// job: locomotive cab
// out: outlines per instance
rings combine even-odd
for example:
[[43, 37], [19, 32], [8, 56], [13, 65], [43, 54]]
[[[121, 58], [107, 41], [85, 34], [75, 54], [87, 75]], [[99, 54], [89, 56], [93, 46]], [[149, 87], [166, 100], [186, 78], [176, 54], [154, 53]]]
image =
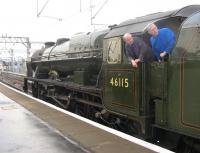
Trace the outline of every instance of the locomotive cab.
[[[169, 85], [171, 82], [170, 66], [175, 62], [173, 56], [169, 56], [167, 61], [141, 63], [138, 68], [133, 68], [124, 53], [124, 43], [122, 38], [123, 34], [128, 32], [143, 39], [149, 46], [149, 40], [150, 36], [144, 32], [145, 27], [150, 23], [155, 23], [160, 28], [167, 27], [171, 28], [174, 32], [178, 41], [179, 37], [179, 32], [185, 19], [193, 13], [199, 10], [199, 6], [189, 6], [178, 10], [162, 13], [158, 13], [149, 15], [131, 20], [126, 21], [113, 28], [104, 38], [103, 60], [104, 62], [104, 86], [103, 103], [106, 109], [110, 112], [115, 113], [124, 117], [132, 120], [136, 123], [138, 123], [141, 128], [141, 135], [148, 137], [147, 132], [149, 135], [151, 128], [152, 123], [161, 126], [168, 126], [168, 114], [169, 112], [168, 107], [170, 99], [169, 98]], [[173, 52], [172, 50], [173, 55], [177, 52], [174, 47]]]

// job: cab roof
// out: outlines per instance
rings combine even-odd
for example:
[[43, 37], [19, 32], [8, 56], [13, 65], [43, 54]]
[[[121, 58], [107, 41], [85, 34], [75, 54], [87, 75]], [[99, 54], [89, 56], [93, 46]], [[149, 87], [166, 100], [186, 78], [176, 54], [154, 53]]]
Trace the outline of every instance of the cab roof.
[[187, 18], [188, 17], [192, 14], [198, 11], [200, 11], [200, 5], [190, 5], [177, 10], [175, 10], [164, 12], [160, 12], [152, 14], [146, 15], [147, 16], [138, 17], [134, 19], [132, 19], [125, 21], [114, 27], [112, 27], [112, 29], [110, 31], [104, 38], [108, 38], [118, 36], [124, 35], [123, 34], [128, 32], [131, 33], [142, 33], [147, 25], [154, 22], [168, 18], [179, 17]]

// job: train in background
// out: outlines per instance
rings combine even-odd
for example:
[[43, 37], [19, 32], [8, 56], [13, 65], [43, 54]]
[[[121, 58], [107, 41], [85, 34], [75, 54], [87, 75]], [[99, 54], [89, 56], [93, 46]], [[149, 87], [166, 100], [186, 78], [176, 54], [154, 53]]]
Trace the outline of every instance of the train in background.
[[[28, 75], [24, 77], [23, 88], [26, 92], [31, 91], [33, 96], [56, 104], [80, 115], [107, 125], [143, 139], [150, 141], [174, 151], [182, 153], [200, 153], [200, 147], [200, 73], [199, 69], [200, 65], [200, 5], [192, 5], [177, 10], [161, 13], [156, 13], [126, 21], [102, 31], [75, 34], [71, 39], [59, 39], [55, 44], [51, 42], [47, 43], [45, 48], [35, 52], [27, 66]], [[124, 53], [124, 43], [122, 37], [124, 33], [129, 32], [141, 38], [149, 45], [149, 35], [144, 30], [149, 23], [155, 23], [159, 28], [168, 27], [174, 31], [177, 39], [171, 55], [167, 61], [145, 63], [141, 63], [137, 69], [133, 68]], [[8, 82], [16, 77], [10, 73], [2, 72], [1, 76], [3, 81]]]

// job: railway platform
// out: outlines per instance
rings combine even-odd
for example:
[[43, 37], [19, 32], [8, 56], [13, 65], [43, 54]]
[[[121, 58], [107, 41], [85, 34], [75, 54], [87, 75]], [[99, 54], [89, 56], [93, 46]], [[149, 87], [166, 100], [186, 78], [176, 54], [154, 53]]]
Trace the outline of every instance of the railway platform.
[[32, 97], [5, 85], [0, 82], [0, 138], [1, 136], [0, 145], [0, 152], [5, 153], [41, 153], [45, 152], [52, 153], [85, 153], [89, 152], [98, 153], [155, 153], [153, 152], [167, 153], [171, 151], [130, 136], [110, 128], [104, 126], [84, 118], [62, 109], [56, 107], [50, 104]]
[[3, 153], [42, 153], [46, 152], [51, 153], [86, 153], [87, 151], [83, 148], [74, 142], [64, 137], [60, 132], [53, 128], [48, 126], [47, 124], [21, 106], [4, 95], [0, 92], [0, 139], [1, 137], [0, 144], [0, 152]]

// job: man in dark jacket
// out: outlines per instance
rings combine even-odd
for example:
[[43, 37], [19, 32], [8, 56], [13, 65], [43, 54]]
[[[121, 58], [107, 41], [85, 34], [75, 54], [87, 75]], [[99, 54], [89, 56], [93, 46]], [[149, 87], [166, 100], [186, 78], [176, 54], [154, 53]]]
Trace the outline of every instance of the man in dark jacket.
[[141, 62], [145, 62], [152, 61], [154, 60], [154, 56], [153, 52], [150, 47], [147, 46], [143, 40], [138, 37], [134, 37], [129, 33], [125, 33], [123, 37], [123, 39], [125, 42], [126, 43], [125, 46], [126, 51], [125, 52], [126, 56], [130, 59], [131, 62], [133, 67], [136, 68], [138, 67], [138, 63]]

